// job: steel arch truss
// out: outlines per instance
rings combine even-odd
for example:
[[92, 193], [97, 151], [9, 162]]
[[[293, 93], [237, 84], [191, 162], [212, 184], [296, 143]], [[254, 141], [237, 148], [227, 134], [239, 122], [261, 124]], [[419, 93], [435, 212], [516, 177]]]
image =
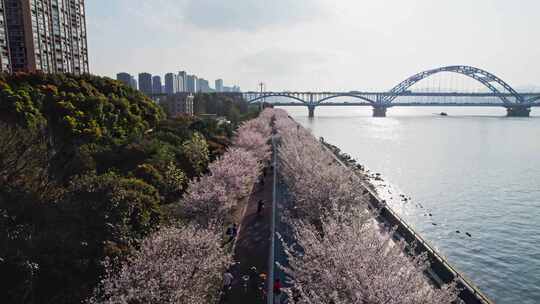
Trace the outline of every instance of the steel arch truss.
[[298, 93], [278, 92], [249, 92], [243, 93], [244, 99], [249, 103], [254, 103], [260, 100], [273, 97], [282, 97], [292, 99], [300, 102], [306, 105], [310, 103], [308, 98], [306, 100], [307, 93]]
[[243, 94], [245, 99], [249, 103], [254, 103], [261, 100], [268, 98], [277, 97], [282, 97], [292, 99], [300, 102], [306, 105], [311, 105], [316, 106], [326, 102], [331, 99], [342, 97], [348, 97], [360, 99], [367, 102], [371, 104], [375, 104], [376, 103], [373, 99], [369, 98], [372, 95], [365, 95], [350, 93], [321, 92], [253, 92], [247, 92]]
[[[385, 104], [389, 104], [408, 90], [412, 86], [422, 80], [435, 74], [443, 72], [452, 72], [464, 75], [476, 80], [484, 85], [502, 101], [505, 106], [519, 105], [523, 105], [527, 104], [523, 97], [504, 81], [498, 77], [484, 70], [468, 66], [448, 66], [421, 72], [410, 77], [393, 88], [387, 95], [383, 96], [379, 102]], [[511, 101], [503, 94], [509, 94], [515, 98], [516, 102]], [[493, 84], [497, 84], [504, 89], [502, 92]]]
[[349, 93], [337, 93], [339, 94], [331, 93], [333, 94], [324, 95], [318, 100], [317, 104], [320, 104], [331, 99], [343, 97], [348, 97], [360, 99], [369, 103], [373, 104], [377, 103], [375, 101], [365, 96], [357, 94]]

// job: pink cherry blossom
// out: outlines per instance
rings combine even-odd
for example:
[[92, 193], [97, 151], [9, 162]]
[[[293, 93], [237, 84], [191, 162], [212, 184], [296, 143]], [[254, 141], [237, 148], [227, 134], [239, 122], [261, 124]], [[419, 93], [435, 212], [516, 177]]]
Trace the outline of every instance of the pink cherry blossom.
[[210, 230], [202, 229], [195, 226], [186, 226], [181, 228], [164, 228], [144, 240], [139, 251], [134, 254], [129, 260], [122, 263], [116, 273], [108, 260], [106, 264], [106, 273], [99, 287], [95, 291], [95, 295], [87, 302], [91, 304], [118, 304], [147, 303], [151, 304], [172, 303], [198, 304], [215, 303], [218, 298], [223, 272], [230, 263], [232, 257], [220, 247], [220, 236]]

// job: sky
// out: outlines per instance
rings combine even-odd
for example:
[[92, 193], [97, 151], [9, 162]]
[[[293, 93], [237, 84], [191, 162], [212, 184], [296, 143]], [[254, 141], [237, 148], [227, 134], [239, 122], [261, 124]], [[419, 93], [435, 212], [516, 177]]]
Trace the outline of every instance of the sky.
[[91, 73], [115, 78], [117, 72], [126, 72], [136, 75], [142, 71], [160, 75], [183, 70], [211, 80], [223, 78], [226, 85], [239, 84], [245, 91], [257, 89], [257, 84], [264, 81], [267, 90], [306, 90], [327, 91], [360, 90], [387, 90], [416, 72], [447, 65], [470, 65], [492, 72], [515, 87], [540, 86], [540, 1], [535, 0], [255, 0], [87, 0], [87, 25]]

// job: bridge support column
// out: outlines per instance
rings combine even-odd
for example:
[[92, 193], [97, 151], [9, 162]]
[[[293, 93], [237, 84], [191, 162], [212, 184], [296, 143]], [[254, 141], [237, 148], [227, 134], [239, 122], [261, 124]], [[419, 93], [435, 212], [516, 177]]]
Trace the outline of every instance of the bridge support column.
[[373, 117], [386, 117], [386, 115], [387, 107], [373, 107]]
[[317, 106], [312, 105], [308, 105], [308, 116], [309, 118], [313, 118], [314, 117], [315, 107]]
[[515, 107], [507, 107], [507, 117], [530, 117], [531, 107], [517, 106]]

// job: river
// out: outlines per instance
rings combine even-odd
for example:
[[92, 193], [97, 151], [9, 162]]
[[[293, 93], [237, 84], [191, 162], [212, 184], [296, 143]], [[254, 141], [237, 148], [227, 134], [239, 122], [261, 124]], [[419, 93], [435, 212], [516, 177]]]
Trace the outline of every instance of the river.
[[[387, 186], [378, 190], [408, 222], [461, 272], [498, 304], [540, 304], [540, 109], [534, 109], [530, 118], [506, 118], [504, 108], [431, 108], [389, 108], [386, 118], [372, 118], [370, 107], [317, 107], [314, 119], [307, 118], [307, 109], [303, 107], [284, 107], [294, 119], [310, 130], [316, 136], [338, 146], [372, 171], [381, 173]], [[412, 201], [405, 202], [400, 198], [400, 194], [412, 197]], [[448, 113], [447, 117], [433, 115], [444, 111]]]

